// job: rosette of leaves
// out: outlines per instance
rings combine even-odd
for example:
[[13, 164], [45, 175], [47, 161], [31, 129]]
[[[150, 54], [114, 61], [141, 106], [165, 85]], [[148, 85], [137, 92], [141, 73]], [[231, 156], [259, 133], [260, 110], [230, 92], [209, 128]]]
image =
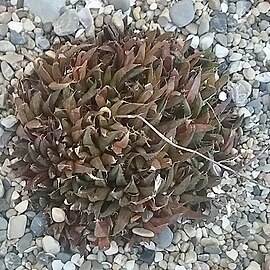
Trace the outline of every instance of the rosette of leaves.
[[136, 36], [128, 35], [116, 41], [105, 35], [90, 43], [72, 44], [68, 43], [56, 51], [50, 51], [43, 57], [35, 60], [33, 73], [23, 79], [20, 83], [15, 100], [17, 115], [20, 122], [17, 132], [20, 138], [15, 154], [21, 159], [16, 163], [17, 174], [27, 180], [26, 188], [30, 193], [33, 202], [39, 202], [50, 216], [52, 207], [61, 207], [66, 213], [66, 222], [50, 224], [49, 231], [62, 241], [63, 245], [69, 244], [73, 248], [80, 246], [82, 250], [88, 241], [96, 243], [101, 247], [108, 247], [111, 236], [126, 234], [127, 238], [151, 236], [180, 217], [195, 218], [199, 217], [199, 210], [205, 206], [207, 189], [215, 185], [219, 181], [212, 162], [195, 153], [181, 151], [164, 140], [164, 136], [175, 144], [194, 150], [212, 159], [219, 161], [229, 157], [237, 136], [237, 128], [234, 118], [226, 108], [230, 101], [220, 102], [217, 98], [217, 94], [228, 78], [217, 76], [215, 64], [200, 53], [194, 53], [188, 46], [166, 34], [150, 32]]

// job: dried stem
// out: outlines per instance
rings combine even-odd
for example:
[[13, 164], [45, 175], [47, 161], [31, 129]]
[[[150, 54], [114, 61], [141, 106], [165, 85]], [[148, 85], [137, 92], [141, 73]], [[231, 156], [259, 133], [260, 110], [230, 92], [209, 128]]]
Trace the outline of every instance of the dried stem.
[[[184, 151], [195, 154], [211, 162], [224, 169], [225, 170], [229, 171], [235, 175], [239, 179], [243, 178], [251, 182], [258, 184], [263, 187], [268, 188], [270, 188], [264, 185], [263, 185], [241, 173], [238, 172], [229, 167], [206, 156], [195, 150], [184, 147], [174, 143], [170, 139], [165, 136], [151, 124], [144, 118], [142, 116], [138, 115], [119, 115], [114, 117], [119, 118], [125, 118], [132, 119], [137, 118], [144, 122], [147, 126], [148, 126], [162, 139], [169, 144], [178, 149], [182, 151]], [[260, 153], [260, 155], [270, 147], [270, 146], [268, 147], [263, 149]], [[241, 170], [245, 168], [244, 166]]]
[[158, 130], [146, 120], [146, 119], [139, 115], [119, 115], [115, 117], [118, 118], [126, 118], [130, 119], [137, 118], [144, 122], [147, 126], [148, 126], [162, 139], [169, 144], [178, 149], [182, 151], [184, 151], [195, 154], [211, 162], [224, 169], [225, 170], [229, 171], [236, 175], [238, 177], [239, 177], [243, 176], [231, 168], [216, 161], [210, 158], [195, 150], [178, 145], [173, 142], [168, 138], [165, 136]]

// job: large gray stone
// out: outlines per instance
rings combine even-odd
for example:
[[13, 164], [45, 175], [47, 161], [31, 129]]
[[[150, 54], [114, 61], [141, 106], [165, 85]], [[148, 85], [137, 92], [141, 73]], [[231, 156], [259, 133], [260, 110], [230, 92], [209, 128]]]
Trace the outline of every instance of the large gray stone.
[[53, 0], [55, 1], [49, 0], [24, 0], [24, 6], [29, 8], [31, 12], [40, 17], [43, 23], [50, 22], [52, 22], [59, 17], [61, 8], [65, 6], [66, 4], [66, 0]]
[[79, 18], [76, 11], [72, 9], [73, 10], [68, 10], [53, 22], [54, 32], [59, 36], [64, 36], [72, 34], [76, 33], [75, 32], [79, 27]]
[[194, 18], [195, 14], [195, 11], [194, 6], [192, 0], [181, 0], [174, 4], [170, 9], [170, 16], [172, 21], [175, 25], [179, 27], [183, 27], [191, 23]]
[[126, 11], [129, 9], [130, 5], [130, 0], [109, 0], [109, 4], [113, 5], [115, 9], [116, 10], [120, 9], [125, 12]]

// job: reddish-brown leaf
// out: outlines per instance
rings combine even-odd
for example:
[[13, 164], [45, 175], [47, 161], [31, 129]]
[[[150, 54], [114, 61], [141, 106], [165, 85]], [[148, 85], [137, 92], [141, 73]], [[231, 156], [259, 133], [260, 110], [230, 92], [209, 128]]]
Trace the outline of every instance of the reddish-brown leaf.
[[124, 208], [121, 208], [116, 218], [115, 225], [113, 231], [113, 235], [116, 235], [124, 230], [127, 225], [128, 224], [129, 224], [131, 216], [132, 216], [132, 212], [126, 207], [122, 207]]

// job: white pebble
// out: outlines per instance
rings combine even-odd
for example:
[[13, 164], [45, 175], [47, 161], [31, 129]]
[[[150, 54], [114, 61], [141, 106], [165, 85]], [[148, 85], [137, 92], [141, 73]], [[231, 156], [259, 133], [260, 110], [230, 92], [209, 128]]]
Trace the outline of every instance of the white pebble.
[[157, 7], [157, 3], [152, 3], [150, 6], [150, 10], [154, 10], [153, 11], [157, 9], [158, 5]]
[[115, 241], [111, 241], [109, 249], [108, 249], [104, 251], [105, 255], [110, 256], [108, 255], [113, 255], [117, 253], [118, 253], [118, 246], [116, 242]]
[[226, 92], [222, 91], [219, 93], [219, 100], [222, 101], [226, 101], [227, 100], [227, 96]]
[[56, 260], [52, 261], [52, 269], [55, 270], [61, 270], [63, 268], [64, 264], [61, 260]]
[[64, 211], [60, 208], [55, 207], [53, 208], [52, 209], [52, 219], [56, 222], [60, 223], [65, 221], [65, 216], [66, 216]]
[[13, 30], [19, 33], [23, 30], [23, 24], [20, 22], [11, 21], [7, 24], [10, 30]]
[[28, 207], [29, 201], [27, 200], [23, 200], [25, 201], [22, 201], [13, 208], [17, 211], [17, 212], [21, 214], [22, 213], [26, 211]]
[[54, 254], [58, 254], [60, 251], [60, 245], [58, 241], [56, 240], [51, 236], [46, 235], [46, 236], [42, 238], [42, 246], [45, 252]]
[[63, 265], [63, 270], [76, 270], [76, 266], [70, 261], [66, 262], [64, 266]]
[[233, 249], [229, 251], [226, 251], [226, 255], [231, 259], [234, 261], [236, 261], [236, 260], [238, 257], [238, 252], [234, 249]]
[[229, 49], [225, 47], [220, 45], [221, 44], [216, 44], [215, 49], [215, 55], [219, 58], [224, 58], [228, 55], [229, 51]]

